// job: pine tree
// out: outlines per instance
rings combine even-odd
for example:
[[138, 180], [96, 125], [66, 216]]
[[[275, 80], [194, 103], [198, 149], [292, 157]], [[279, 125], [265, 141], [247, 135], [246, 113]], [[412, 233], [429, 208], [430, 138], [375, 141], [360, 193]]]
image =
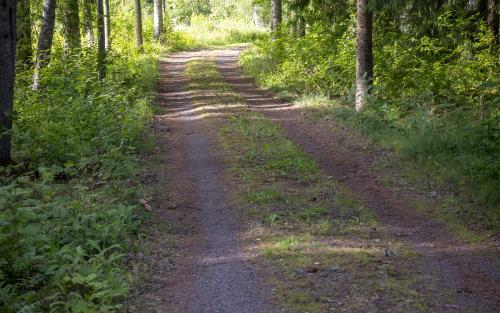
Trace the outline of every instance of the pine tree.
[[65, 48], [68, 50], [77, 49], [81, 47], [80, 29], [79, 6], [79, 0], [64, 0], [62, 3], [62, 8], [63, 26], [63, 30], [65, 41]]
[[135, 31], [136, 29], [136, 45], [138, 49], [142, 49], [143, 41], [142, 18], [141, 1], [139, 0], [135, 0], [135, 8], [136, 26]]
[[372, 14], [369, 10], [368, 5], [368, 0], [357, 0], [357, 38], [356, 61], [356, 92], [355, 107], [357, 111], [362, 110], [366, 104], [366, 100], [373, 78], [373, 62], [372, 39]]
[[161, 0], [153, 0], [154, 18], [154, 38], [155, 40], [159, 40], [161, 35], [163, 31], [163, 19], [162, 8], [162, 4]]
[[98, 76], [99, 80], [104, 80], [106, 72], [105, 69], [105, 58], [106, 54], [105, 37], [105, 32], [104, 9], [104, 2], [107, 0], [97, 0], [97, 15], [98, 47], [98, 53], [97, 64]]
[[12, 126], [13, 95], [15, 76], [16, 35], [16, 10], [17, 0], [4, 0], [0, 7], [0, 164], [8, 164], [11, 160], [11, 137], [9, 132]]

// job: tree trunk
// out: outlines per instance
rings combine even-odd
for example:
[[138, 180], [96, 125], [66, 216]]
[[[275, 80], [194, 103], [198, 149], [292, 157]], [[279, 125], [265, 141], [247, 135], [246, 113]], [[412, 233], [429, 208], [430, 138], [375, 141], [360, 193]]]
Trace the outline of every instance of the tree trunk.
[[68, 50], [79, 49], [81, 46], [80, 28], [79, 7], [79, 0], [64, 0], [63, 11], [63, 30], [65, 41], [65, 48]]
[[26, 67], [31, 67], [33, 63], [32, 35], [31, 22], [31, 17], [30, 0], [17, 0], [17, 10], [16, 14], [17, 18], [17, 39], [16, 37], [17, 45], [17, 56], [16, 58], [18, 63]]
[[355, 107], [357, 111], [362, 110], [366, 103], [366, 98], [369, 92], [373, 78], [373, 62], [372, 39], [372, 15], [367, 6], [368, 0], [357, 0], [357, 39], [356, 62], [356, 94]]
[[12, 127], [13, 97], [15, 77], [16, 34], [16, 10], [17, 0], [4, 0], [0, 2], [0, 164], [4, 165], [11, 162], [11, 138], [10, 131]]
[[97, 15], [98, 49], [98, 53], [97, 64], [98, 76], [99, 80], [104, 80], [106, 72], [105, 71], [105, 58], [106, 54], [105, 37], [105, 32], [104, 9], [104, 4], [102, 3], [107, 0], [97, 0]]
[[104, 0], [103, 3], [104, 24], [105, 47], [106, 51], [107, 50], [111, 49], [110, 30], [110, 13], [109, 0]]
[[155, 40], [159, 40], [163, 30], [163, 28], [162, 21], [163, 23], [162, 11], [161, 6], [162, 8], [161, 0], [153, 0], [154, 16], [154, 38]]
[[271, 22], [272, 31], [277, 31], [282, 21], [282, 1], [280, 0], [272, 0], [272, 24]]
[[138, 49], [142, 49], [143, 41], [142, 19], [141, 5], [141, 1], [139, 0], [135, 0], [135, 8], [136, 26], [135, 31], [136, 29], [136, 45]]
[[56, 0], [44, 0], [41, 21], [41, 27], [38, 39], [37, 51], [34, 72], [33, 80], [33, 84], [32, 88], [35, 90], [39, 87], [39, 80], [40, 70], [48, 65], [50, 58], [54, 30], [55, 16]]
[[496, 8], [496, 1], [494, 0], [488, 0], [488, 10], [487, 21], [489, 30], [496, 36], [499, 32], [499, 29], [498, 16], [495, 10]]
[[87, 42], [87, 44], [89, 48], [94, 46], [94, 38], [93, 21], [93, 17], [92, 10], [91, 6], [92, 0], [83, 0], [84, 26], [86, 34]]
[[257, 27], [261, 27], [261, 22], [259, 16], [259, 7], [255, 5], [254, 4], [252, 14], [254, 25]]

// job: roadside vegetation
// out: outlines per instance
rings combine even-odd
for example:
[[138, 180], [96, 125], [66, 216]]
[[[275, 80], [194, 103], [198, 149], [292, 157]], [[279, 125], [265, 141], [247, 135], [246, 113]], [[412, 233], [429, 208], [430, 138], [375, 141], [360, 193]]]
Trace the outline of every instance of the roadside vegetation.
[[314, 117], [322, 116], [355, 129], [382, 147], [395, 151], [403, 163], [393, 162], [390, 167], [400, 164], [397, 171], [405, 173], [413, 184], [421, 182], [424, 192], [452, 196], [435, 214], [474, 228], [480, 228], [495, 232], [500, 224], [500, 162], [498, 29], [488, 21], [499, 14], [487, 10], [486, 1], [466, 2], [444, 1], [435, 6], [427, 5], [425, 0], [402, 5], [405, 1], [372, 2], [371, 8], [373, 19], [373, 77], [364, 108], [356, 112], [354, 104], [356, 97], [356, 26], [356, 1], [345, 1], [338, 5], [330, 4], [326, 1], [292, 1], [283, 3], [282, 21], [273, 34], [256, 42], [240, 59], [244, 73], [255, 77], [259, 84], [272, 89], [314, 111]]
[[[14, 124], [10, 133], [12, 140], [12, 164], [0, 168], [0, 312], [109, 312], [119, 310], [140, 271], [134, 255], [142, 249], [138, 241], [141, 230], [141, 221], [148, 217], [139, 202], [142, 192], [138, 176], [140, 151], [144, 148], [145, 128], [152, 116], [152, 103], [157, 75], [157, 59], [164, 50], [160, 42], [154, 42], [152, 18], [145, 19], [143, 27], [144, 41], [139, 50], [129, 38], [134, 38], [134, 4], [112, 1], [110, 42], [113, 46], [106, 51], [104, 72], [98, 60], [97, 40], [91, 44], [78, 37], [78, 47], [68, 49], [68, 37], [58, 30], [53, 34], [53, 44], [49, 48], [50, 62], [41, 69], [34, 89], [32, 60], [18, 60], [14, 100]], [[54, 10], [57, 16], [67, 14], [63, 9], [67, 2], [63, 2]], [[95, 26], [96, 8], [92, 3], [90, 20]], [[39, 11], [41, 3], [32, 0], [31, 8]], [[61, 20], [55, 19], [57, 29]]]

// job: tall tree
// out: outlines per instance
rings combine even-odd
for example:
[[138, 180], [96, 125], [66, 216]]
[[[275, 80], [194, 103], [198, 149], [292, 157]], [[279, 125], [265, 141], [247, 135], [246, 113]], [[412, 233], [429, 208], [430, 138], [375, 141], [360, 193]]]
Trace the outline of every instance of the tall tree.
[[161, 35], [163, 31], [163, 22], [162, 9], [162, 5], [161, 0], [153, 0], [153, 5], [154, 13], [153, 11], [154, 17], [154, 38], [155, 40], [159, 40]]
[[31, 15], [30, 0], [17, 0], [17, 10], [16, 14], [17, 18], [17, 36], [16, 40], [17, 44], [17, 58], [18, 63], [30, 67], [33, 63], [32, 35], [31, 22]]
[[104, 80], [106, 72], [105, 71], [105, 58], [106, 54], [105, 37], [105, 32], [104, 9], [104, 4], [102, 3], [107, 0], [97, 0], [97, 15], [98, 49], [98, 53], [97, 64], [98, 76], [99, 80]]
[[110, 33], [111, 31], [110, 26], [110, 11], [109, 0], [104, 0], [103, 3], [104, 24], [105, 47], [106, 51], [107, 50], [111, 49], [111, 44]]
[[495, 35], [498, 35], [499, 31], [498, 14], [497, 16], [496, 7], [496, 1], [494, 0], [488, 0], [487, 7], [488, 5], [488, 10], [487, 21], [489, 30]]
[[0, 164], [8, 164], [11, 160], [11, 137], [9, 132], [12, 126], [13, 96], [15, 76], [16, 35], [16, 10], [17, 0], [4, 0], [0, 2]]
[[62, 6], [63, 30], [65, 41], [65, 48], [69, 50], [76, 49], [81, 48], [80, 20], [79, 13], [79, 0], [64, 0]]
[[35, 67], [32, 86], [34, 90], [38, 88], [39, 84], [40, 70], [48, 65], [50, 59], [53, 35], [54, 33], [55, 13], [56, 5], [56, 0], [44, 0], [41, 21], [41, 26], [38, 39], [38, 43], [37, 47]]
[[277, 31], [282, 22], [282, 1], [280, 0], [272, 0], [271, 6], [272, 5], [271, 11], [272, 9], [272, 16], [271, 27], [273, 31]]
[[82, 0], [83, 2], [83, 7], [84, 27], [86, 35], [88, 47], [92, 47], [94, 44], [94, 38], [93, 19], [92, 8], [92, 4], [95, 3], [95, 0]]
[[135, 9], [136, 25], [135, 29], [136, 33], [136, 45], [138, 49], [142, 49], [143, 41], [142, 19], [141, 1], [139, 0], [135, 0]]
[[368, 0], [357, 0], [357, 38], [356, 61], [356, 92], [355, 107], [357, 111], [362, 110], [366, 103], [366, 99], [373, 79], [373, 62], [372, 39], [372, 14], [368, 7]]

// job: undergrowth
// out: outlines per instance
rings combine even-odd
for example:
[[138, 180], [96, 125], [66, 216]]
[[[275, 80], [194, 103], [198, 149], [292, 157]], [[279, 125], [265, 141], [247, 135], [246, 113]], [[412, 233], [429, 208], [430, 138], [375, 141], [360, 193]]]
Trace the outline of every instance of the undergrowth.
[[[14, 165], [0, 168], [0, 312], [110, 312], [119, 310], [135, 280], [137, 265], [129, 255], [140, 249], [138, 244], [141, 222], [146, 216], [144, 210], [138, 205], [141, 194], [140, 183], [137, 178], [138, 154], [144, 146], [145, 127], [152, 115], [151, 105], [157, 74], [157, 60], [163, 48], [156, 44], [147, 44], [141, 54], [128, 44], [127, 34], [132, 14], [131, 10], [128, 17], [115, 15], [113, 50], [107, 55], [107, 77], [102, 81], [98, 80], [95, 68], [96, 58], [94, 51], [85, 49], [75, 54], [63, 52], [56, 36], [51, 65], [42, 71], [40, 90], [31, 91], [29, 71], [19, 73], [16, 78], [14, 127], [12, 132]], [[145, 24], [145, 35], [151, 34], [152, 26], [149, 22]]]

